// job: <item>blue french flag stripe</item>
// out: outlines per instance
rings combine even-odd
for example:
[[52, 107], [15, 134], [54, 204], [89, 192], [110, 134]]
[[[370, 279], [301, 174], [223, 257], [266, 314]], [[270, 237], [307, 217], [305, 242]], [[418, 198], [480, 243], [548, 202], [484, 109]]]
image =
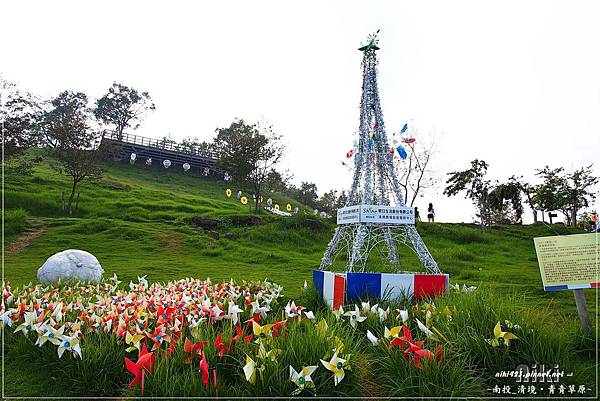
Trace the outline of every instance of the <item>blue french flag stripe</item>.
[[324, 272], [321, 270], [313, 270], [313, 284], [316, 290], [317, 290], [322, 296], [323, 292]]
[[346, 297], [348, 302], [352, 302], [360, 299], [364, 299], [367, 297], [375, 299], [380, 297], [381, 291], [381, 273], [353, 273], [349, 272], [346, 277], [347, 281], [346, 286]]

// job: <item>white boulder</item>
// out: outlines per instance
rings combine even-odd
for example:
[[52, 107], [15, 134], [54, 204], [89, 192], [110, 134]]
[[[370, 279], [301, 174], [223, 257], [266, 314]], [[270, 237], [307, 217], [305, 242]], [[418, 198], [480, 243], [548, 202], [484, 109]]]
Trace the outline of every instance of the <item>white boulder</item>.
[[52, 282], [69, 280], [90, 281], [97, 282], [101, 280], [104, 271], [96, 257], [87, 251], [69, 249], [55, 254], [49, 257], [43, 265], [38, 269], [37, 276], [38, 281], [43, 284]]

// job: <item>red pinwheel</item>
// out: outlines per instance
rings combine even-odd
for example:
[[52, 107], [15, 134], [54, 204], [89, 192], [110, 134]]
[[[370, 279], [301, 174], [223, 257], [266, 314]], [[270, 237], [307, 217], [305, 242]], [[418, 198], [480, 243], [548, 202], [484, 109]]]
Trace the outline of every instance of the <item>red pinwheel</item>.
[[125, 358], [125, 364], [128, 371], [134, 375], [134, 379], [132, 381], [128, 386], [134, 388], [141, 380], [141, 393], [143, 396], [144, 390], [144, 378], [145, 372], [151, 372], [153, 368], [155, 358], [153, 353], [149, 353], [144, 345], [139, 355], [138, 359], [135, 363], [126, 357]]
[[415, 142], [415, 138], [411, 137], [407, 138], [403, 138], [402, 137], [401, 142], [411, 144], [409, 143], [413, 143]]
[[256, 314], [251, 318], [243, 322], [250, 328], [254, 327], [253, 326], [253, 322], [260, 323], [261, 320], [260, 315], [260, 314]]
[[202, 376], [202, 380], [206, 388], [208, 388], [209, 376], [209, 367], [206, 358], [205, 354], [202, 350], [201, 352], [202, 354], [202, 358], [200, 364], [200, 369]]
[[275, 320], [273, 326], [273, 336], [276, 337], [280, 335], [282, 331], [285, 331], [287, 337], [287, 329], [285, 325], [287, 321], [287, 319], [284, 320], [280, 321]]
[[185, 363], [190, 365], [196, 357], [199, 358], [201, 357], [203, 353], [202, 350], [205, 345], [207, 345], [207, 341], [199, 341], [192, 344], [186, 336], [184, 344], [184, 351], [190, 355], [186, 358]]
[[434, 358], [434, 354], [430, 351], [422, 348], [418, 345], [414, 344], [410, 344], [404, 351], [404, 356], [411, 364], [417, 368], [421, 368], [423, 359], [431, 360]]
[[225, 352], [226, 352], [230, 349], [223, 342], [221, 333], [219, 333], [214, 342], [214, 346], [216, 351], [217, 351], [218, 357], [222, 359]]

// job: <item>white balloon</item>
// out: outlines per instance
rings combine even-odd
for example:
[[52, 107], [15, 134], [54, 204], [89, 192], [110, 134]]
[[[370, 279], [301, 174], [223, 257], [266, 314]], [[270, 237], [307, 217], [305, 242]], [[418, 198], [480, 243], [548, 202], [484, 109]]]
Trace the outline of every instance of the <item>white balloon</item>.
[[163, 165], [165, 168], [169, 168], [171, 165], [171, 161], [169, 160], [165, 160], [163, 161]]
[[183, 166], [184, 171], [186, 171], [187, 172], [191, 167], [189, 163], [184, 163]]

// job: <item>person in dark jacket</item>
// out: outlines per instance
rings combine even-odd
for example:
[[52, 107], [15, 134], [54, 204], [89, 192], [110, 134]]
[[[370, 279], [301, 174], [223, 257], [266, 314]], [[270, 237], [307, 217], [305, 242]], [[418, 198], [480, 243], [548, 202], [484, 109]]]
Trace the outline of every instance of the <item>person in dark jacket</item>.
[[434, 222], [435, 214], [434, 208], [432, 203], [429, 203], [428, 210], [428, 215], [427, 213], [428, 221], [430, 222]]

